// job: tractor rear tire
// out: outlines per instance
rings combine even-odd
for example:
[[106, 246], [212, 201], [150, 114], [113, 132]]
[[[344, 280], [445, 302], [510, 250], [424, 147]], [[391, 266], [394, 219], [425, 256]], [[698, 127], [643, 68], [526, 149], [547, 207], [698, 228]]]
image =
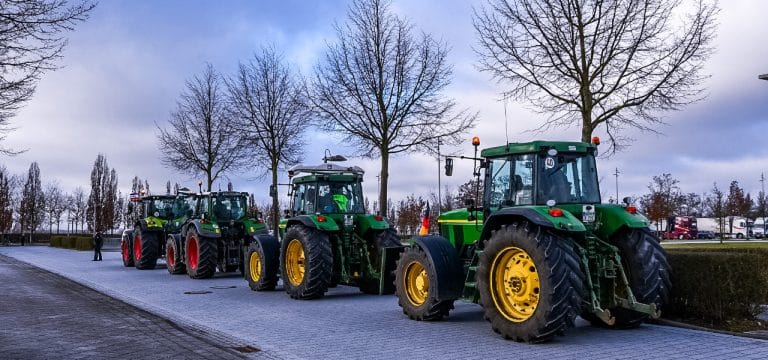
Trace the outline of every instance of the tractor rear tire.
[[121, 238], [121, 255], [124, 267], [134, 267], [134, 261], [132, 253], [132, 245], [131, 240], [133, 237], [132, 232], [127, 232], [127, 238]]
[[179, 252], [177, 248], [176, 244], [172, 237], [168, 237], [166, 244], [166, 263], [168, 272], [172, 275], [182, 274], [186, 272], [186, 268], [185, 263], [177, 260]]
[[155, 269], [160, 253], [160, 244], [156, 233], [143, 231], [140, 226], [136, 226], [133, 233], [133, 251], [132, 251], [134, 263], [136, 268], [141, 270], [150, 269]]
[[[374, 270], [379, 271], [381, 268], [381, 256], [383, 248], [392, 247], [403, 247], [397, 232], [392, 228], [391, 228], [373, 233], [375, 243], [369, 246], [369, 253], [372, 254], [373, 260], [373, 265]], [[364, 279], [359, 282], [359, 287], [362, 293], [378, 295], [380, 286], [380, 279], [371, 278], [366, 280]], [[393, 291], [391, 284], [384, 284], [384, 294], [391, 294]], [[386, 278], [386, 274], [381, 273], [381, 277]]]
[[582, 304], [583, 275], [580, 268], [580, 261], [575, 251], [573, 242], [539, 226], [525, 222], [504, 226], [495, 231], [487, 241], [480, 257], [476, 277], [477, 289], [479, 293], [479, 302], [485, 310], [485, 317], [491, 324], [494, 331], [500, 334], [506, 339], [531, 343], [545, 342], [573, 326]]
[[[403, 308], [403, 313], [413, 320], [422, 321], [428, 321], [439, 320], [448, 315], [453, 306], [455, 299], [443, 300], [437, 300], [438, 273], [446, 269], [437, 269], [424, 250], [417, 246], [412, 246], [407, 248], [402, 252], [398, 261], [395, 276], [395, 292], [398, 298], [398, 304]], [[463, 279], [454, 279], [459, 282]]]
[[249, 246], [246, 258], [247, 263], [245, 276], [251, 289], [255, 291], [269, 291], [274, 290], [278, 281], [278, 276], [280, 260], [280, 245], [275, 237], [268, 235], [257, 235]]
[[333, 257], [328, 235], [320, 231], [301, 225], [294, 225], [289, 228], [282, 243], [282, 247], [280, 256], [281, 274], [286, 292], [294, 299], [314, 299], [322, 297], [327, 290], [331, 280], [333, 268]]
[[[630, 229], [622, 231], [612, 239], [619, 250], [622, 260], [622, 264], [629, 280], [631, 289], [637, 301], [646, 304], [656, 304], [657, 309], [661, 309], [664, 305], [669, 303], [671, 290], [670, 269], [666, 253], [660, 245], [659, 239], [648, 230], [644, 229]], [[623, 329], [636, 328], [650, 316], [648, 315], [624, 308], [616, 307], [609, 309], [615, 320], [614, 325], [609, 325], [589, 313], [581, 316], [596, 326], [617, 329]]]
[[185, 243], [185, 260], [187, 273], [191, 279], [199, 279], [212, 278], [216, 272], [217, 258], [217, 243], [216, 239], [203, 236], [198, 234], [195, 228], [191, 227], [188, 231]]

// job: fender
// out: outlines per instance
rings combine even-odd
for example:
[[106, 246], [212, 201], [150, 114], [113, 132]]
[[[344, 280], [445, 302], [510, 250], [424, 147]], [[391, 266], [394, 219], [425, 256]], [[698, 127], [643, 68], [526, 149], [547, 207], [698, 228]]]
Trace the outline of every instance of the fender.
[[[480, 238], [482, 240], [490, 238], [492, 231], [499, 229], [502, 225], [509, 224], [516, 221], [527, 221], [540, 226], [560, 231], [582, 233], [587, 232], [584, 224], [570, 212], [563, 210], [563, 216], [558, 217], [554, 217], [548, 214], [549, 207], [545, 206], [529, 206], [523, 207], [503, 208], [489, 215], [484, 225]], [[478, 245], [482, 248], [482, 241]]]
[[596, 216], [601, 225], [595, 232], [602, 238], [607, 239], [611, 238], [613, 235], [624, 227], [631, 228], [646, 228], [650, 226], [650, 223], [646, 217], [638, 213], [633, 214], [627, 211], [625, 207], [621, 205], [611, 204], [613, 205], [595, 205]]
[[296, 217], [290, 218], [287, 223], [286, 229], [293, 225], [300, 224], [314, 229], [318, 229], [324, 231], [338, 231], [340, 230], [338, 226], [335, 221], [331, 220], [330, 218], [326, 218], [326, 221], [321, 222], [317, 220], [318, 215], [301, 215]]
[[371, 230], [385, 230], [391, 228], [385, 217], [380, 219], [382, 220], [377, 220], [375, 215], [366, 214], [364, 215], [358, 215], [357, 223], [359, 227], [360, 233], [365, 233]]
[[185, 238], [190, 228], [191, 227], [195, 229], [198, 234], [211, 238], [221, 238], [221, 233], [216, 224], [201, 224], [199, 220], [193, 220], [186, 225], [183, 234]]
[[435, 295], [438, 300], [443, 300], [458, 299], [461, 295], [464, 284], [464, 277], [463, 268], [455, 249], [448, 240], [438, 235], [429, 235], [425, 236], [418, 236], [414, 238], [415, 245], [422, 249], [427, 255], [429, 261], [433, 264], [435, 273], [428, 275], [436, 279], [437, 291]]

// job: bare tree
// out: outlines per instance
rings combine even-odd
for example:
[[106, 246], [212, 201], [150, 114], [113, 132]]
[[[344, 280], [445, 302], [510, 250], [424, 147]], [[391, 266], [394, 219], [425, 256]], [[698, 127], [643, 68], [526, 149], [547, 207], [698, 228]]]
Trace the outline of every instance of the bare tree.
[[447, 144], [460, 142], [459, 136], [474, 124], [478, 114], [464, 110], [456, 111], [456, 102], [441, 95], [450, 82], [453, 68], [447, 63], [448, 46], [424, 33], [417, 39], [412, 33], [414, 28], [408, 21], [393, 14], [387, 0], [355, 0], [349, 8], [347, 25], [336, 25], [338, 43], [329, 45], [323, 60], [316, 68], [313, 84], [312, 100], [325, 130], [339, 132], [345, 135], [347, 141], [357, 147], [361, 155], [372, 158], [378, 155], [381, 160], [379, 214], [387, 214], [387, 200], [389, 157], [394, 154], [423, 150], [439, 138]]
[[54, 181], [46, 185], [44, 192], [45, 204], [44, 208], [49, 227], [49, 233], [52, 233], [52, 228], [53, 224], [57, 224], [57, 234], [59, 231], [61, 218], [66, 208], [66, 195], [62, 192], [60, 187], [57, 182]]
[[227, 105], [226, 95], [223, 88], [223, 80], [210, 63], [200, 76], [194, 76], [192, 80], [186, 81], [186, 90], [182, 93], [176, 109], [169, 119], [169, 130], [158, 127], [159, 133], [158, 138], [162, 161], [167, 166], [194, 176], [202, 174], [206, 177], [207, 188], [210, 192], [213, 182], [226, 172], [237, 169], [244, 164], [246, 147], [243, 138], [236, 130], [234, 117]]
[[581, 141], [589, 142], [594, 131], [602, 125], [610, 138], [611, 152], [619, 150], [628, 139], [622, 137], [621, 131], [630, 127], [652, 132], [662, 122], [661, 113], [677, 109], [703, 98], [702, 82], [707, 76], [701, 71], [712, 50], [711, 46], [716, 30], [715, 18], [719, 8], [705, 0], [695, 0], [694, 10], [680, 22], [676, 21], [681, 0], [657, 0], [635, 1], [613, 0], [591, 1], [525, 0], [489, 0], [489, 6], [475, 10], [473, 22], [479, 37], [480, 68], [510, 88], [503, 93], [504, 97], [528, 102], [550, 116], [540, 130], [552, 127], [581, 125]]
[[13, 194], [15, 182], [12, 176], [8, 172], [4, 166], [0, 166], [0, 235], [4, 235], [11, 230], [13, 223], [13, 211], [14, 207], [13, 200]]
[[671, 176], [668, 172], [661, 175], [654, 176], [648, 186], [650, 193], [643, 196], [640, 201], [646, 215], [650, 220], [660, 224], [662, 220], [679, 213], [681, 208], [685, 201], [685, 197], [679, 187], [679, 181]]
[[[56, 61], [61, 58], [67, 42], [62, 33], [74, 30], [74, 25], [87, 19], [95, 4], [90, 1], [80, 1], [76, 4], [70, 6], [66, 0], [13, 0], [0, 3], [0, 142], [4, 140], [13, 129], [8, 122], [33, 95], [37, 83], [46, 71], [51, 71], [57, 68]], [[19, 152], [11, 149], [0, 147], [0, 154], [13, 155]]]
[[70, 203], [70, 220], [73, 224], [73, 228], [74, 232], [77, 232], [78, 226], [80, 224], [84, 224], [85, 220], [86, 205], [87, 205], [84, 191], [81, 187], [77, 187], [72, 193], [69, 203]]
[[271, 228], [276, 231], [279, 222], [278, 185], [278, 168], [301, 162], [301, 154], [305, 144], [303, 140], [304, 131], [310, 119], [310, 114], [306, 90], [302, 80], [272, 47], [264, 47], [246, 64], [241, 63], [236, 75], [228, 84], [232, 104], [239, 121], [239, 126], [247, 140], [253, 155], [253, 159], [271, 172], [272, 221]]
[[[30, 244], [32, 241], [32, 236], [37, 228], [42, 224], [44, 216], [44, 207], [45, 201], [41, 183], [39, 166], [36, 162], [32, 162], [27, 175], [23, 189], [19, 210], [19, 220], [22, 232], [27, 231], [29, 235]], [[21, 244], [24, 245], [24, 237], [22, 236]]]
[[720, 236], [720, 242], [722, 243], [725, 230], [725, 218], [727, 215], [726, 207], [727, 199], [722, 191], [717, 187], [717, 183], [714, 183], [711, 192], [711, 194], [706, 197], [704, 202], [710, 213], [718, 221], [718, 228]]
[[118, 181], [115, 169], [110, 169], [106, 158], [103, 154], [99, 154], [95, 162], [91, 174], [91, 192], [88, 198], [86, 213], [86, 219], [91, 230], [95, 232], [103, 232], [111, 231], [114, 227], [116, 206], [118, 193], [117, 188]]

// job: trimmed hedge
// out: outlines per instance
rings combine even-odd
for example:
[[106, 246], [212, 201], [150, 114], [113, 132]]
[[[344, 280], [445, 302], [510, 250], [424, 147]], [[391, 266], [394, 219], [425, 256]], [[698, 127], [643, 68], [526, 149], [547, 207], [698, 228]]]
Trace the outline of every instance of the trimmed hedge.
[[760, 304], [768, 304], [768, 248], [732, 248], [730, 249], [667, 249], [669, 263], [672, 268], [672, 303], [666, 307], [663, 316], [667, 318], [696, 318], [717, 323], [736, 318], [741, 319], [753, 319], [760, 311]]
[[80, 251], [91, 250], [94, 248], [91, 237], [83, 236], [52, 236], [50, 242], [50, 246], [55, 247], [59, 247], [69, 249], [82, 250]]

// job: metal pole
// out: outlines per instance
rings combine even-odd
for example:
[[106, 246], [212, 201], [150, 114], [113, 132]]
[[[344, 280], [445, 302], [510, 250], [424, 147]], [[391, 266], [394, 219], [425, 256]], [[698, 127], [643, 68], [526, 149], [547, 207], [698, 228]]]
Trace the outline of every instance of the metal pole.
[[441, 142], [439, 137], [438, 136], [437, 143], [437, 149], [438, 181], [438, 214], [442, 212], [442, 207], [441, 186], [441, 169], [440, 148], [440, 144]]
[[[765, 202], [765, 192], [764, 183], [765, 181], [764, 172], [761, 172], [761, 178], [760, 178], [762, 194], [763, 198], [763, 202]], [[766, 229], [765, 214], [763, 210], [763, 226], [764, 230], [763, 232], [763, 236], [766, 237]]]
[[620, 173], [618, 170], [618, 168], [615, 168], [615, 173], [613, 174], [615, 177], [616, 178], [615, 182], [616, 188], [616, 202], [618, 205], [619, 201], [619, 193], [618, 178]]

